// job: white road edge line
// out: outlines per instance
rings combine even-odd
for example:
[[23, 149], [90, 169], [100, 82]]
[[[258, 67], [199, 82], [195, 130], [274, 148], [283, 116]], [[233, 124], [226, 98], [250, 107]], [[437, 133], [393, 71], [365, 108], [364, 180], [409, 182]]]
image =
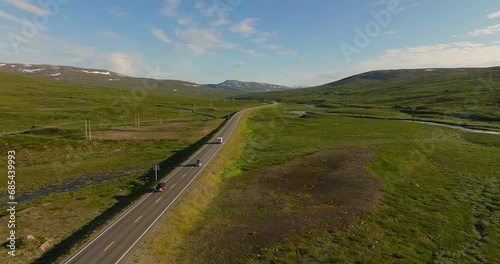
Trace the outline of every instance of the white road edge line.
[[112, 224], [104, 230], [104, 231], [91, 241], [83, 248], [75, 254], [75, 255], [65, 262], [65, 264], [69, 263], [71, 261], [88, 247], [104, 234], [111, 228], [116, 224], [123, 218], [127, 215], [136, 207], [152, 194], [153, 193], [149, 193], [140, 201], [129, 210], [117, 220]]
[[[153, 191], [149, 193], [135, 205], [131, 208], [111, 225], [108, 227], [100, 234], [92, 240], [83, 248], [75, 254], [75, 255], [65, 262], [65, 264], [67, 264], [71, 261], [87, 248], [104, 234], [111, 228], [120, 221], [127, 215], [132, 211], [141, 203], [153, 193], [155, 192]], [[165, 183], [171, 179], [174, 175], [180, 171], [183, 167], [181, 166], [176, 170], [164, 181], [163, 182]], [[188, 161], [192, 159], [192, 158], [205, 148], [207, 148], [205, 144], [203, 147], [194, 154], [188, 158]]]
[[[98, 239], [103, 235], [116, 224], [120, 221], [146, 199], [155, 191], [149, 193], [142, 199], [112, 224], [103, 231], [96, 237], [88, 243], [85, 247], [80, 250], [68, 260], [63, 264], [67, 264], [75, 258]], [[148, 228], [139, 238], [127, 251], [118, 261], [117, 264], [130, 250], [142, 237], [151, 227], [164, 213], [168, 209], [172, 203], [176, 201], [180, 194], [182, 194], [184, 191], [191, 183], [201, 172], [206, 165], [202, 167], [202, 168], [188, 184], [182, 191], [173, 201]], [[197, 155], [209, 145], [203, 144], [205, 145], [187, 159], [188, 161]], [[164, 182], [165, 183], [172, 178], [175, 174], [179, 172], [183, 167], [181, 166], [168, 177]], [[208, 162], [210, 162], [220, 149], [219, 147], [217, 150]], [[238, 124], [241, 117], [241, 115], [248, 110], [243, 110], [238, 118]], [[234, 131], [237, 126], [237, 124], [230, 133], [228, 137], [230, 137]], [[225, 141], [222, 143], [225, 144]], [[216, 137], [214, 136], [212, 139]]]
[[[118, 264], [128, 253], [140, 240], [163, 215], [170, 207], [184, 192], [203, 170], [207, 165], [215, 156], [221, 148], [218, 148], [216, 151], [209, 160], [202, 168], [173, 200], [162, 212], [153, 222], [141, 235], [124, 254], [118, 260], [115, 264]], [[237, 123], [231, 131], [228, 137], [229, 138], [232, 134], [238, 125], [239, 121], [240, 123], [241, 116], [248, 110], [244, 110], [244, 112], [241, 112], [240, 117], [239, 115]]]

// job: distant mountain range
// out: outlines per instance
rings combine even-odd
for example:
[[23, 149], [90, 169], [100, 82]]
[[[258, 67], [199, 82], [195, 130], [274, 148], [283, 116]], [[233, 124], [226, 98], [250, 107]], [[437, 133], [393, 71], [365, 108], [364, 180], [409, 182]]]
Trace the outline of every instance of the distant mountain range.
[[0, 63], [0, 72], [7, 72], [23, 74], [44, 78], [67, 83], [100, 87], [127, 89], [131, 90], [147, 86], [148, 90], [154, 88], [154, 91], [160, 93], [202, 97], [210, 97], [214, 98], [231, 97], [248, 93], [239, 89], [220, 89], [212, 88], [190, 82], [177, 80], [162, 80], [147, 78], [140, 78], [132, 77], [107, 70], [81, 68], [68, 66], [24, 64], [14, 63]]
[[45, 65], [10, 63], [0, 63], [0, 72], [10, 72], [24, 74], [69, 83], [93, 86], [126, 89], [135, 89], [146, 84], [156, 87], [155, 91], [162, 93], [209, 97], [231, 97], [248, 93], [258, 92], [281, 91], [292, 89], [291, 87], [258, 82], [245, 82], [234, 80], [230, 80], [217, 84], [209, 84], [201, 85], [191, 82], [176, 80], [160, 80], [148, 78], [138, 78], [128, 76], [107, 70], [82, 68], [69, 66]]
[[284, 86], [280, 85], [271, 84], [258, 82], [246, 82], [235, 80], [228, 80], [218, 84], [204, 84], [204, 86], [214, 88], [233, 89], [237, 89], [248, 92], [262, 92], [277, 91], [281, 91], [291, 89], [291, 87]]

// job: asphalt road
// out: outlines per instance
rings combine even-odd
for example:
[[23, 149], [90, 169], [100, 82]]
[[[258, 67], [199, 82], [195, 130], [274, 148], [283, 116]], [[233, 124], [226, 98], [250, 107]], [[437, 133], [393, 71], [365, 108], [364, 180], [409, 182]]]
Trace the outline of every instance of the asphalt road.
[[[168, 188], [162, 192], [153, 192], [146, 195], [125, 212], [116, 220], [110, 225], [100, 232], [62, 263], [79, 263], [86, 264], [97, 263], [101, 264], [116, 263], [122, 262], [153, 226], [168, 210], [185, 191], [212, 159], [221, 147], [231, 135], [236, 127], [242, 115], [247, 110], [243, 110], [235, 114], [221, 131], [209, 142], [202, 147], [198, 152], [193, 155], [177, 170], [168, 176], [164, 181]], [[222, 136], [224, 140], [223, 144], [215, 144], [215, 137]], [[203, 161], [202, 166], [198, 167], [193, 166], [198, 159]]]

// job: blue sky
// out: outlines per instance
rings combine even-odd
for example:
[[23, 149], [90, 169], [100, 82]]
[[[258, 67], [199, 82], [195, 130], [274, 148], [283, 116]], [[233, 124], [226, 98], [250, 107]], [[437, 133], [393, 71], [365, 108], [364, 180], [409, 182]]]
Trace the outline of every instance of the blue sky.
[[444, 0], [440, 1], [422, 0], [312, 0], [308, 1], [272, 0], [150, 0], [146, 1], [114, 0], [105, 1], [85, 0], [0, 0], [0, 62], [10, 62], [51, 64], [106, 69], [133, 76], [184, 80], [199, 83], [217, 83], [229, 79], [266, 82], [292, 86], [310, 86], [324, 84], [350, 75], [372, 70], [411, 68], [499, 66], [500, 62], [500, 2], [496, 0]]

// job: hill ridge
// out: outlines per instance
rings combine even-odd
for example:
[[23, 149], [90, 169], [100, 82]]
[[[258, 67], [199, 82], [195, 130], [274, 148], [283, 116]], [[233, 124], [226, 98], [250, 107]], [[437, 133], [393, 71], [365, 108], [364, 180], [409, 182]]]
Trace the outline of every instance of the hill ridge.
[[291, 89], [291, 87], [280, 85], [261, 82], [248, 82], [231, 79], [218, 84], [204, 84], [204, 86], [215, 88], [221, 88], [225, 89], [230, 88], [238, 89], [243, 91], [252, 92], [264, 92], [273, 91], [286, 90]]
[[236, 89], [224, 89], [224, 90], [206, 87], [192, 82], [180, 80], [168, 79], [157, 79], [141, 77], [134, 77], [108, 70], [88, 68], [43, 64], [2, 63], [0, 63], [0, 72], [15, 73], [72, 84], [84, 85], [96, 87], [115, 88], [130, 90], [144, 89], [149, 91], [152, 90], [159, 93], [181, 95], [185, 96], [206, 97], [220, 98], [225, 97], [231, 97], [246, 93]]

